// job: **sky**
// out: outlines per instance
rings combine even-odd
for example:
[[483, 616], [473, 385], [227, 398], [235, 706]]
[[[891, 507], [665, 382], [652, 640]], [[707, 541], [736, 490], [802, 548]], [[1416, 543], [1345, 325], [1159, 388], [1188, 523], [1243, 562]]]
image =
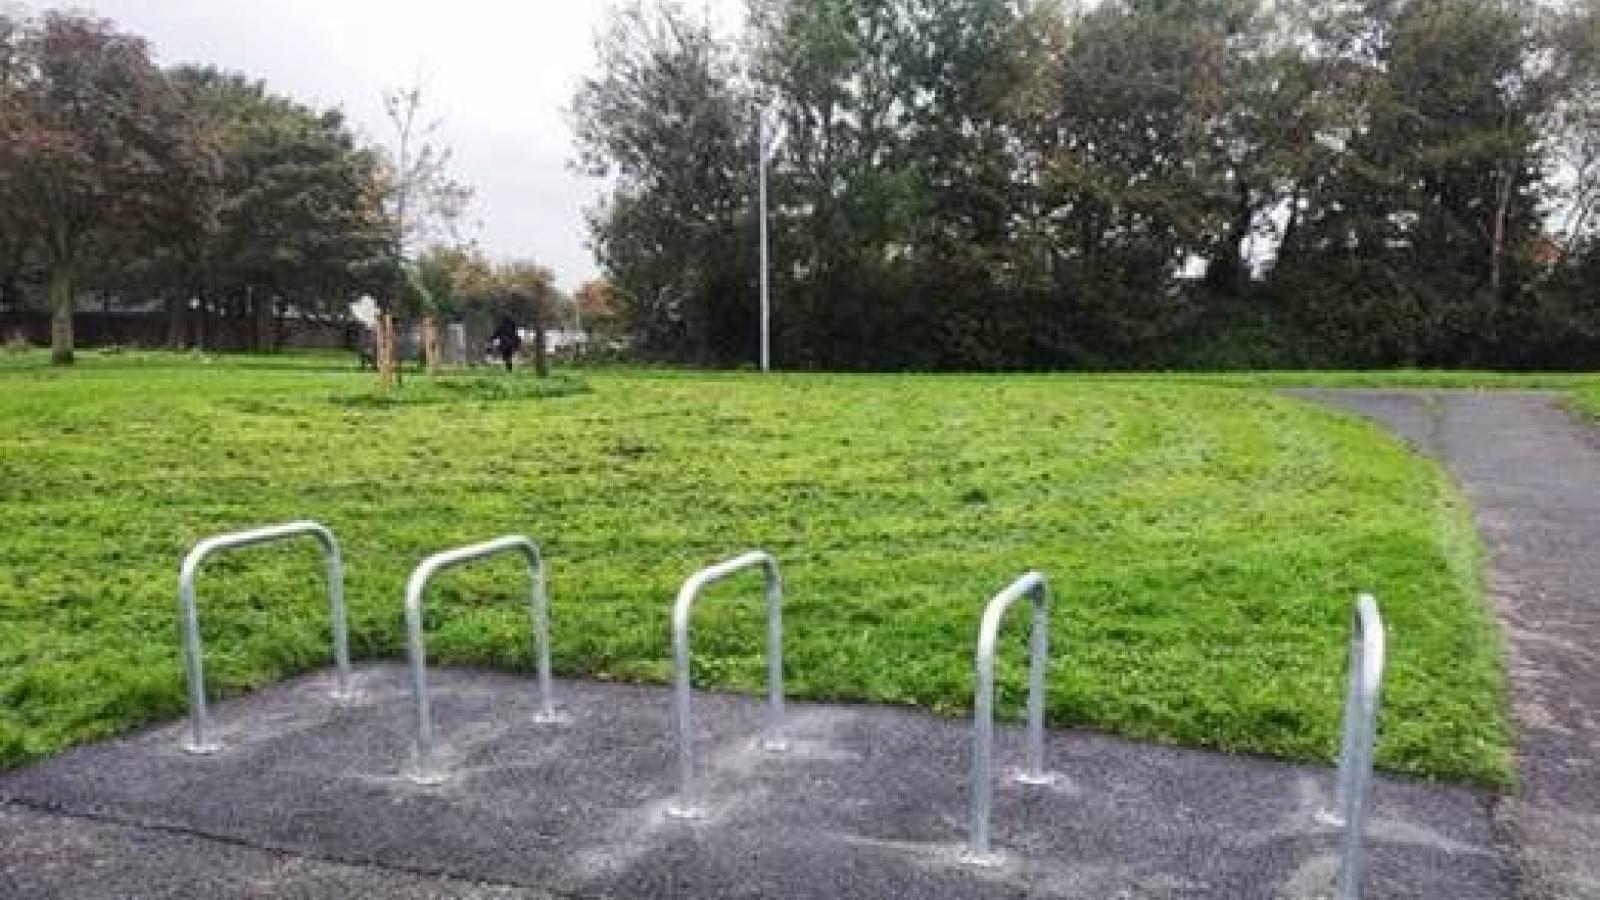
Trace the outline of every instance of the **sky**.
[[[477, 190], [469, 227], [491, 258], [531, 258], [554, 269], [561, 286], [571, 291], [598, 271], [587, 243], [582, 210], [596, 201], [601, 184], [571, 171], [572, 133], [566, 112], [578, 83], [594, 68], [593, 38], [612, 5], [606, 0], [68, 0], [60, 4], [26, 0], [24, 11], [63, 6], [100, 15], [150, 40], [159, 64], [206, 63], [264, 80], [270, 89], [314, 105], [341, 107], [361, 134], [374, 141], [386, 141], [392, 133], [383, 115], [381, 91], [421, 81], [432, 116], [443, 120], [441, 138], [454, 151], [454, 176]], [[702, 0], [685, 4], [733, 22], [738, 0]]]

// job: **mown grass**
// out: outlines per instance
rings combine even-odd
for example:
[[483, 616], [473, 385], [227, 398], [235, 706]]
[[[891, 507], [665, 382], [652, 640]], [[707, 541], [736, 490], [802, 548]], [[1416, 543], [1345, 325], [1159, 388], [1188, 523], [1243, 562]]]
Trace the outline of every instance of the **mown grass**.
[[[354, 648], [361, 657], [396, 657], [402, 645], [401, 587], [409, 568], [431, 551], [512, 531], [538, 538], [551, 565], [557, 671], [577, 677], [662, 680], [669, 674], [668, 606], [679, 582], [696, 567], [753, 546], [771, 549], [785, 567], [788, 687], [794, 696], [918, 704], [948, 713], [969, 709], [973, 639], [983, 601], [1024, 569], [1042, 568], [1056, 587], [1050, 720], [1158, 740], [1327, 761], [1335, 754], [1349, 603], [1359, 589], [1378, 591], [1392, 634], [1380, 762], [1391, 770], [1504, 785], [1510, 777], [1508, 728], [1495, 632], [1481, 603], [1476, 546], [1465, 505], [1440, 472], [1364, 422], [1248, 387], [1061, 377], [803, 376], [588, 373], [587, 391], [558, 397], [523, 393], [385, 405], [337, 402], [368, 390], [371, 377], [317, 363], [283, 366], [91, 357], [68, 373], [17, 353], [0, 367], [0, 762], [11, 765], [184, 710], [175, 603], [176, 564], [193, 540], [210, 533], [303, 516], [328, 522], [346, 544]], [[200, 585], [209, 677], [218, 692], [236, 693], [325, 663], [328, 631], [312, 548], [254, 550], [215, 561]], [[518, 580], [507, 562], [451, 573], [430, 598], [430, 652], [440, 662], [527, 668], [530, 658]], [[762, 683], [761, 622], [750, 583], [721, 584], [695, 614], [697, 682], [750, 691]], [[1000, 672], [1004, 708], [1015, 712], [1025, 691], [1023, 615], [1008, 625]], [[440, 391], [415, 377], [405, 390]]]
[[1569, 404], [1573, 410], [1593, 420], [1600, 420], [1600, 383], [1581, 387], [1571, 392], [1569, 399]]
[[343, 406], [361, 408], [390, 408], [409, 405], [450, 404], [473, 401], [518, 400], [560, 397], [586, 392], [589, 387], [584, 379], [570, 374], [556, 375], [544, 378], [508, 377], [501, 375], [476, 375], [447, 374], [416, 379], [409, 386], [401, 382], [398, 390], [382, 390], [371, 384], [333, 394], [330, 400]]

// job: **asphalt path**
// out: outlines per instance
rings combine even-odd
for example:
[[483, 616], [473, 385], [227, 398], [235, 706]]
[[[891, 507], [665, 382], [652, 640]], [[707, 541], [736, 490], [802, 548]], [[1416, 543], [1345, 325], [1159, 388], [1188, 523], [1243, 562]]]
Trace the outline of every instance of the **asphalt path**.
[[[1048, 735], [1046, 760], [1061, 780], [1042, 788], [1009, 779], [1022, 759], [1022, 734], [1012, 724], [998, 730], [993, 834], [1000, 865], [980, 868], [965, 862], [971, 723], [905, 708], [792, 703], [786, 732], [791, 748], [775, 755], [757, 746], [765, 705], [756, 697], [697, 694], [695, 727], [706, 818], [686, 823], [664, 815], [675, 789], [668, 690], [649, 686], [557, 681], [567, 723], [540, 724], [531, 678], [472, 670], [433, 672], [432, 696], [446, 783], [428, 788], [403, 778], [411, 727], [409, 690], [402, 666], [378, 664], [357, 668], [358, 701], [334, 705], [325, 674], [293, 680], [214, 707], [222, 753], [196, 757], [182, 751], [182, 722], [75, 750], [0, 777], [0, 884], [25, 897], [344, 897], [393, 877], [396, 895], [438, 887], [437, 896], [480, 896], [462, 891], [546, 892], [559, 897], [848, 900], [855, 898], [1206, 898], [1295, 900], [1326, 896], [1336, 867], [1338, 834], [1316, 818], [1331, 803], [1332, 771], [1283, 761], [1134, 743], [1092, 733], [1059, 730]], [[1512, 883], [1490, 817], [1492, 798], [1474, 790], [1379, 778], [1371, 834], [1370, 897], [1474, 900], [1506, 897]], [[104, 893], [107, 866], [127, 872], [119, 893]]]
[[1555, 393], [1492, 391], [1309, 391], [1296, 393], [1363, 414], [1400, 434], [1415, 448], [1442, 461], [1470, 496], [1479, 532], [1489, 553], [1489, 594], [1502, 625], [1519, 746], [1520, 789], [1496, 805], [1496, 815], [1518, 868], [1518, 895], [1531, 898], [1600, 898], [1600, 555], [1600, 440], [1592, 426], [1579, 420]]

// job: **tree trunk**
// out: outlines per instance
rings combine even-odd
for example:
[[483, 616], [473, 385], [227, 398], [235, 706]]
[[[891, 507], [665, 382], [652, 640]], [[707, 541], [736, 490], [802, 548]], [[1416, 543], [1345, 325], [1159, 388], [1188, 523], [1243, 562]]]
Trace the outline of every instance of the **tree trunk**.
[[15, 310], [21, 308], [21, 264], [15, 257], [7, 266], [4, 276], [0, 280], [0, 308]]
[[1211, 293], [1235, 297], [1240, 294], [1248, 279], [1249, 265], [1246, 246], [1253, 230], [1254, 210], [1249, 185], [1239, 173], [1235, 172], [1236, 204], [1225, 242], [1217, 255], [1209, 260], [1205, 277], [1206, 286]]
[[534, 337], [534, 352], [536, 375], [541, 378], [548, 377], [550, 373], [549, 363], [546, 348], [546, 328], [543, 313], [543, 307], [542, 302], [535, 310], [533, 319]]
[[169, 350], [181, 350], [184, 343], [185, 324], [183, 312], [185, 304], [181, 298], [169, 297], [167, 301], [167, 309], [168, 323], [166, 344]]
[[420, 326], [422, 350], [428, 374], [439, 374], [442, 362], [439, 326], [431, 314], [421, 318]]
[[1302, 198], [1300, 186], [1297, 182], [1290, 196], [1289, 217], [1283, 231], [1272, 266], [1274, 276], [1284, 261], [1292, 258], [1295, 253], [1301, 216], [1301, 204]]
[[70, 264], [56, 263], [51, 269], [48, 288], [52, 317], [51, 334], [52, 346], [51, 361], [53, 365], [71, 365], [75, 362], [73, 321], [74, 303], [73, 271]]
[[276, 350], [273, 332], [273, 299], [269, 296], [259, 296], [251, 289], [251, 302], [254, 321], [252, 345], [257, 352], [272, 352]]
[[1491, 282], [1493, 295], [1498, 301], [1502, 290], [1505, 247], [1509, 209], [1513, 194], [1513, 174], [1503, 170], [1499, 173], [1500, 181], [1493, 230], [1491, 254]]
[[393, 390], [397, 383], [396, 360], [396, 334], [394, 316], [386, 311], [380, 315], [376, 338], [377, 365], [379, 377], [380, 390], [387, 392]]
[[688, 323], [696, 366], [704, 368], [711, 366], [711, 355], [708, 302], [702, 297], [695, 297], [685, 307], [691, 314]]
[[289, 343], [294, 332], [290, 323], [282, 307], [274, 300], [271, 307], [272, 311], [270, 323], [270, 335], [272, 352], [277, 353]]

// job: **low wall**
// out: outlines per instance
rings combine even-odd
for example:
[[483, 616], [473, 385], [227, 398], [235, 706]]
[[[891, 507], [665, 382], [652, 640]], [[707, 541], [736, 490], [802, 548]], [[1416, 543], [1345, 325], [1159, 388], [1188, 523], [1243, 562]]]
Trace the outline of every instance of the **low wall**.
[[[279, 320], [274, 323], [273, 347], [256, 347], [254, 319], [212, 315], [205, 319], [203, 334], [196, 334], [196, 321], [186, 321], [181, 343], [186, 347], [201, 346], [208, 349], [231, 351], [261, 349], [304, 348], [355, 348], [360, 325], [351, 323], [293, 320]], [[86, 348], [113, 346], [165, 347], [169, 345], [170, 320], [165, 312], [100, 312], [78, 312], [74, 317], [75, 345]], [[12, 310], [0, 312], [0, 341], [22, 340], [41, 346], [50, 344], [50, 315], [44, 311]]]

